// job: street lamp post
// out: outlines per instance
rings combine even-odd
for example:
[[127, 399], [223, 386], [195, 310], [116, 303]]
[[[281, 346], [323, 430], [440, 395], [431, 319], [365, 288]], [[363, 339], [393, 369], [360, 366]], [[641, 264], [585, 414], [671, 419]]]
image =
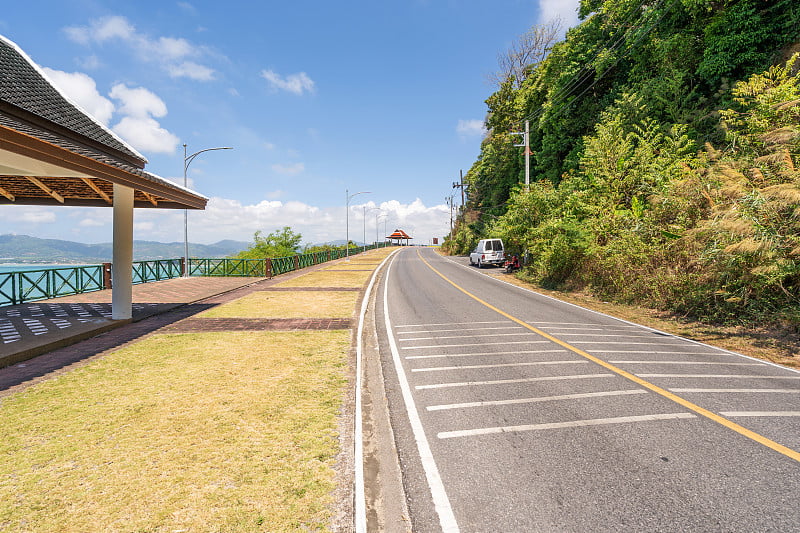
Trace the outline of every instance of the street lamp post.
[[[205, 149], [199, 151], [187, 156], [187, 144], [184, 142], [184, 162], [183, 169], [184, 187], [188, 189], [188, 181], [187, 174], [188, 168], [192, 161], [200, 154], [207, 151], [224, 150], [234, 149], [231, 147], [220, 147]], [[189, 263], [188, 240], [188, 210], [184, 209], [184, 277], [189, 277]]]
[[360, 194], [369, 194], [371, 191], [361, 191], [350, 195], [348, 189], [346, 189], [346, 252], [346, 261], [349, 261], [349, 210], [350, 200], [354, 197]]
[[[376, 210], [380, 212], [381, 210], [378, 208], [374, 207], [367, 209], [367, 207], [363, 205], [363, 226], [364, 226], [363, 230], [364, 248], [364, 252], [366, 248], [366, 213], [369, 211]], [[376, 221], [377, 219], [377, 215], [376, 215]], [[377, 235], [377, 230], [376, 232], [376, 237]]]
[[379, 241], [379, 220], [381, 217], [388, 218], [388, 215], [381, 212], [380, 214], [376, 214], [376, 245]]

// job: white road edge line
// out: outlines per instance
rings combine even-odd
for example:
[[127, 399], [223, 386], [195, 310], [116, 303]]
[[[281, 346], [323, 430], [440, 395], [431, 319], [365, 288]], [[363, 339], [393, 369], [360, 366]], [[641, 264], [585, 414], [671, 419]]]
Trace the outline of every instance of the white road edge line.
[[[602, 312], [590, 309], [571, 303], [522, 287], [513, 284], [486, 274], [475, 273], [479, 275], [484, 275], [488, 278], [493, 279], [499, 283], [505, 284], [516, 289], [533, 294], [540, 297], [601, 316], [611, 319], [620, 323], [629, 325], [638, 328], [642, 328], [653, 332], [683, 340], [694, 345], [712, 349], [717, 352], [721, 352], [789, 371], [789, 372], [800, 373], [800, 370], [783, 366], [773, 362], [760, 359], [698, 341], [690, 339], [677, 335], [622, 319]], [[470, 271], [475, 272], [471, 267], [460, 263], [452, 259], [444, 259], [454, 264]], [[550, 322], [530, 322], [530, 324], [547, 324]], [[595, 352], [605, 350], [589, 350]]]
[[383, 306], [387, 336], [400, 387], [422, 464], [432, 497], [435, 508], [439, 517], [440, 524], [444, 533], [458, 533], [459, 529], [452, 508], [423, 428], [401, 360], [394, 337], [388, 309], [388, 292], [389, 280], [394, 260], [389, 263], [384, 283]]
[[373, 286], [379, 272], [383, 266], [398, 250], [395, 250], [380, 263], [373, 273], [363, 296], [357, 331], [356, 352], [356, 375], [354, 416], [355, 420], [354, 431], [354, 511], [355, 529], [357, 533], [367, 533], [367, 528], [363, 449], [364, 451], [363, 434], [362, 392], [363, 380], [363, 335], [364, 323]]
[[649, 391], [642, 389], [625, 390], [587, 393], [580, 393], [565, 395], [561, 395], [542, 397], [524, 398], [505, 400], [500, 400], [476, 402], [470, 402], [455, 404], [444, 404], [428, 406], [427, 411], [434, 411], [473, 407], [494, 406], [530, 403], [588, 398], [638, 394], [645, 394]]
[[468, 430], [463, 430], [437, 433], [437, 437], [441, 439], [470, 436], [474, 436], [512, 432], [531, 431], [568, 428], [613, 424], [657, 421], [661, 420], [684, 419], [697, 418], [697, 416], [691, 413], [669, 413], [667, 414], [660, 414], [597, 419], [581, 420], [566, 422], [536, 424], [526, 425], [493, 427]]

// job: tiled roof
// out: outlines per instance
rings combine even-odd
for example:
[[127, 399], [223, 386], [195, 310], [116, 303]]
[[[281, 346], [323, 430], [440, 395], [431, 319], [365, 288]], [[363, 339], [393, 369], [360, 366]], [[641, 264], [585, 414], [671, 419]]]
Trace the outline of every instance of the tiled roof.
[[411, 238], [407, 233], [400, 229], [396, 229], [390, 236], [387, 237], [390, 239], [411, 239]]
[[40, 69], [13, 43], [0, 35], [0, 103], [5, 103], [25, 111], [102, 145], [122, 153], [137, 162], [140, 169], [146, 163], [146, 159], [134, 149], [122, 141], [107, 129], [80, 109], [53, 86]]
[[195, 195], [202, 196], [197, 193], [144, 170], [117, 160], [88, 147], [82, 146], [33, 125], [28, 124], [6, 115], [0, 111], [0, 126], [4, 126], [83, 156], [115, 167], [137, 176], [144, 178], [158, 185], [172, 189], [190, 192]]

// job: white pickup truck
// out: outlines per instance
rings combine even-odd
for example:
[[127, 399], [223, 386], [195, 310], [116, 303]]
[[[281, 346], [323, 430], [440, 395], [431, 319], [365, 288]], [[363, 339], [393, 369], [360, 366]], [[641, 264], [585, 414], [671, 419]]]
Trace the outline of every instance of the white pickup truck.
[[469, 257], [470, 261], [470, 265], [477, 265], [479, 269], [488, 264], [491, 265], [502, 266], [505, 261], [503, 242], [500, 238], [480, 240], [475, 249], [471, 252]]

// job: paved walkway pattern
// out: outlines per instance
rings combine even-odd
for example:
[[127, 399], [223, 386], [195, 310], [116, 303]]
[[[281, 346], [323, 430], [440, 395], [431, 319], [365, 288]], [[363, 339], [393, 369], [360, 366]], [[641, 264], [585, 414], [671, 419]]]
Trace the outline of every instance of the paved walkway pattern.
[[[73, 343], [122, 325], [124, 321], [111, 320], [111, 290], [104, 290], [11, 306], [0, 307], [0, 367], [20, 361]], [[179, 278], [133, 286], [133, 321], [138, 321], [205, 298], [259, 282], [265, 278]]]

